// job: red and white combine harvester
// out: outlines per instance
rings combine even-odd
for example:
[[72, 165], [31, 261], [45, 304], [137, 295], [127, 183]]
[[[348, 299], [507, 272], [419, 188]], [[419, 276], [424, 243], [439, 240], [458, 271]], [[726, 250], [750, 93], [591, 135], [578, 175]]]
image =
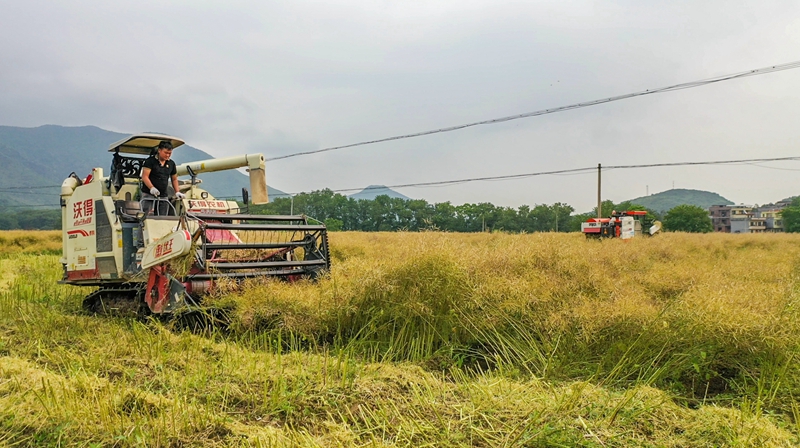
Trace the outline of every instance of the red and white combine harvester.
[[[323, 223], [309, 224], [307, 216], [264, 215], [242, 214], [236, 201], [217, 199], [199, 186], [197, 174], [247, 167], [253, 204], [268, 203], [264, 159], [260, 153], [187, 163], [177, 166], [177, 175], [190, 178], [179, 181], [179, 190], [186, 196], [178, 199], [175, 191], [169, 191], [168, 212], [162, 215], [153, 212], [161, 207], [143, 207], [140, 173], [144, 161], [163, 140], [177, 148], [185, 143], [176, 137], [158, 134], [136, 134], [112, 144], [109, 150], [113, 155], [111, 174], [105, 177], [102, 168], [96, 168], [83, 180], [73, 173], [61, 184], [61, 195], [64, 284], [99, 287], [84, 300], [84, 307], [93, 311], [131, 307], [145, 309], [157, 314], [171, 312], [195, 303], [222, 279], [238, 280], [255, 277], [314, 278], [331, 267], [326, 228]], [[243, 189], [243, 204], [248, 205], [250, 193]]]
[[[628, 239], [643, 235], [643, 222], [647, 212], [645, 211], [629, 211], [619, 212], [613, 211], [610, 218], [591, 218], [581, 224], [581, 231], [589, 238], [613, 238]], [[651, 235], [658, 233], [661, 229], [661, 222], [655, 221], [649, 228], [646, 234]]]

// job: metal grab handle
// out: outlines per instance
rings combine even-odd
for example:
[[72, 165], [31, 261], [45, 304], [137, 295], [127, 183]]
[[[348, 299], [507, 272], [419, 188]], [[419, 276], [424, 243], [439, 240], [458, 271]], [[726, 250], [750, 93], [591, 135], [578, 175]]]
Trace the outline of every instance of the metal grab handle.
[[[168, 204], [169, 208], [164, 216], [177, 216], [177, 210], [174, 205], [172, 201], [177, 198], [169, 198], [153, 197], [151, 198], [142, 198], [140, 201], [140, 210], [147, 210], [145, 214], [153, 214], [156, 216], [162, 216], [160, 212], [160, 204], [164, 203]], [[146, 207], [147, 202], [148, 203], [152, 204], [153, 207], [148, 209]], [[169, 213], [171, 208], [172, 214]]]

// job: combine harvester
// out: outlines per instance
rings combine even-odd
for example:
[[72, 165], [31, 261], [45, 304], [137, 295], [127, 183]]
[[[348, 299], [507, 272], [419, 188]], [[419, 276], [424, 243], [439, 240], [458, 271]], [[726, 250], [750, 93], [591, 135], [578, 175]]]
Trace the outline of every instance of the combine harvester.
[[[610, 218], [590, 218], [585, 222], [581, 223], [581, 231], [585, 234], [587, 238], [619, 238], [625, 240], [643, 235], [643, 222], [647, 212], [645, 211], [629, 211], [619, 212], [613, 211]], [[654, 235], [661, 230], [661, 222], [655, 221], [648, 229], [647, 235]]]
[[[190, 176], [190, 180], [180, 180], [179, 187], [185, 198], [177, 199], [173, 191], [169, 192], [167, 215], [159, 216], [156, 210], [145, 213], [141, 198], [142, 186], [140, 175], [142, 164], [161, 141], [169, 141], [175, 149], [185, 143], [179, 138], [158, 134], [136, 134], [112, 144], [109, 150], [113, 155], [110, 177], [105, 177], [102, 168], [96, 168], [83, 180], [73, 173], [61, 184], [61, 197], [64, 275], [61, 284], [100, 287], [85, 298], [84, 308], [97, 312], [112, 309], [139, 309], [157, 314], [170, 313], [190, 305], [194, 305], [222, 279], [238, 280], [255, 277], [278, 277], [290, 280], [316, 277], [330, 268], [329, 252], [326, 227], [323, 223], [309, 224], [307, 216], [290, 216], [241, 214], [238, 202], [217, 199], [199, 186], [197, 174], [246, 167], [249, 173], [253, 204], [268, 203], [264, 158], [260, 153], [187, 163], [177, 166], [178, 176]], [[243, 188], [243, 204], [249, 204], [249, 191]]]

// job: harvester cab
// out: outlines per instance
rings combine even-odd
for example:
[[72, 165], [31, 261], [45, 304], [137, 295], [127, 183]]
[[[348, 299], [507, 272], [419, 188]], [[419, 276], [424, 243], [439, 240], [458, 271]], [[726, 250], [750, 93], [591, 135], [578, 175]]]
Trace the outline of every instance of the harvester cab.
[[[585, 234], [587, 238], [613, 238], [628, 239], [643, 235], [644, 221], [647, 211], [625, 211], [621, 212], [613, 211], [610, 218], [590, 218], [585, 222], [581, 223], [581, 231]], [[646, 234], [653, 235], [661, 230], [661, 226], [660, 222], [656, 221], [647, 229]]]
[[[93, 311], [111, 308], [138, 308], [144, 305], [153, 313], [167, 313], [197, 302], [222, 279], [233, 280], [269, 276], [287, 279], [314, 278], [330, 268], [330, 262], [326, 227], [321, 223], [311, 223], [305, 215], [261, 215], [243, 214], [237, 201], [216, 198], [202, 188], [198, 174], [245, 167], [249, 173], [251, 194], [246, 190], [244, 203], [262, 204], [268, 202], [264, 158], [260, 153], [186, 163], [177, 166], [178, 176], [191, 177], [178, 183], [185, 198], [178, 199], [170, 188], [167, 207], [143, 207], [140, 174], [143, 162], [161, 141], [169, 141], [175, 149], [185, 143], [179, 138], [159, 134], [136, 134], [112, 144], [108, 150], [113, 153], [110, 176], [105, 177], [102, 168], [95, 168], [83, 179], [73, 173], [62, 182], [61, 193], [63, 255], [61, 261], [64, 271], [62, 284], [99, 287], [84, 300], [84, 306]], [[169, 212], [158, 213], [159, 208]]]

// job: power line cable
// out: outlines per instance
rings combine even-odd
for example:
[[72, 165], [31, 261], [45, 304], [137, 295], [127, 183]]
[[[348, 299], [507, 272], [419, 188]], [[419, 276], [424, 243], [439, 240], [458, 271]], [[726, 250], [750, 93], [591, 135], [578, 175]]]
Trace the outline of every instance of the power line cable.
[[[548, 175], [565, 175], [588, 174], [597, 171], [597, 166], [517, 174], [507, 175], [478, 177], [438, 181], [421, 182], [362, 188], [362, 187], [329, 190], [338, 193], [342, 192], [378, 190], [395, 188], [444, 186], [481, 181], [501, 181]], [[682, 166], [719, 165], [728, 164], [747, 164], [763, 168], [781, 169], [779, 168], [760, 166], [755, 163], [783, 161], [800, 161], [800, 156], [792, 156], [790, 157], [725, 160], [707, 161], [654, 163], [649, 164], [616, 165], [600, 166], [602, 171], [608, 171], [616, 169], [629, 169]], [[279, 197], [292, 197], [306, 192], [298, 192], [273, 195]], [[44, 207], [53, 207], [49, 205], [44, 205], [22, 206], [7, 206], [4, 208]], [[219, 195], [217, 199], [236, 199], [233, 195], [229, 196]], [[16, 189], [25, 187], [12, 187]], [[33, 187], [37, 188], [48, 188], [46, 187]]]
[[343, 145], [273, 157], [264, 159], [268, 161], [272, 161], [354, 147], [384, 142], [454, 131], [480, 125], [495, 124], [525, 118], [592, 106], [651, 94], [667, 92], [698, 87], [729, 80], [771, 73], [800, 67], [800, 61], [786, 63], [742, 72], [678, 84], [666, 87], [652, 89], [606, 98], [514, 115], [469, 123], [431, 130]]
[[[441, 186], [481, 181], [500, 180], [508, 180], [525, 178], [546, 175], [587, 174], [597, 171], [597, 166], [589, 167], [508, 175], [479, 177], [450, 180], [400, 184], [370, 188], [350, 188], [330, 190], [334, 192], [366, 191], [393, 188], [416, 187]], [[646, 164], [601, 166], [602, 171], [617, 169], [628, 169], [681, 166], [716, 165], [731, 164], [751, 164], [757, 162], [796, 161], [800, 160], [800, 155], [791, 157], [746, 159], [688, 162], [677, 162]], [[287, 193], [286, 196], [293, 196], [302, 193]]]
[[640, 168], [660, 167], [677, 166], [706, 165], [733, 164], [747, 164], [757, 162], [766, 162], [781, 161], [800, 160], [800, 156], [791, 156], [793, 157], [771, 158], [745, 159], [735, 160], [710, 161], [692, 162], [679, 162], [663, 163], [649, 164], [627, 165], [622, 165], [602, 167], [604, 169], [617, 169]]
[[777, 167], [773, 167], [761, 165], [754, 163], [748, 163], [748, 165], [750, 165], [761, 168], [777, 170], [790, 171], [800, 171], [800, 169], [784, 168]]

